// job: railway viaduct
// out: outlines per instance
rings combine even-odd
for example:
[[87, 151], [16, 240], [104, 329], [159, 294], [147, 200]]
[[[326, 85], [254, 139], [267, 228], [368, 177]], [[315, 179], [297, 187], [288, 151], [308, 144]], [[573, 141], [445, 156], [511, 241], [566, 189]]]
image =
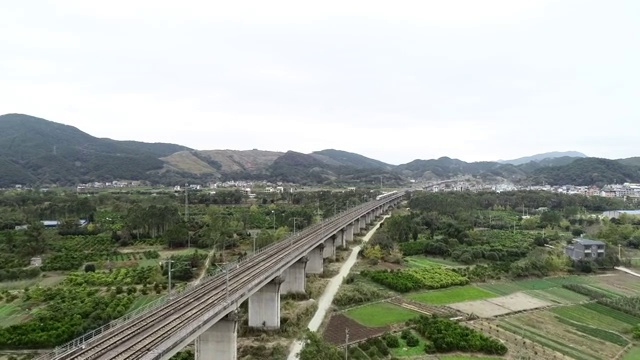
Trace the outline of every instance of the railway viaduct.
[[211, 276], [179, 293], [116, 320], [42, 356], [37, 360], [87, 359], [124, 359], [167, 360], [191, 342], [195, 342], [196, 359], [236, 360], [237, 356], [237, 310], [241, 303], [248, 299], [248, 326], [259, 329], [271, 330], [280, 328], [280, 294], [305, 291], [306, 274], [322, 274], [324, 259], [335, 256], [337, 246], [344, 245], [376, 218], [401, 201], [404, 192], [392, 192], [309, 227], [279, 242], [273, 244], [237, 262], [227, 264], [223, 271]]

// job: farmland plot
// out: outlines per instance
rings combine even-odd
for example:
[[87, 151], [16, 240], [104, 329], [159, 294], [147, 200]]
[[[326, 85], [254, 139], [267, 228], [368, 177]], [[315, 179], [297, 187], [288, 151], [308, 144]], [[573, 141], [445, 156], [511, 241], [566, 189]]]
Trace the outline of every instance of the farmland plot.
[[[612, 359], [625, 347], [615, 343], [620, 341], [612, 332], [609, 337], [601, 333], [588, 334], [583, 331], [578, 331], [576, 326], [569, 325], [566, 321], [562, 321], [551, 312], [547, 311], [538, 312], [516, 315], [500, 321], [500, 326], [507, 330], [564, 354], [580, 360]], [[597, 338], [591, 335], [598, 335]], [[604, 336], [608, 340], [603, 340]]]
[[534, 309], [551, 305], [550, 303], [523, 293], [517, 293], [511, 295], [484, 300], [470, 301], [451, 304], [448, 306], [467, 314], [473, 314], [480, 317], [485, 318], [493, 317], [503, 315], [514, 312]]

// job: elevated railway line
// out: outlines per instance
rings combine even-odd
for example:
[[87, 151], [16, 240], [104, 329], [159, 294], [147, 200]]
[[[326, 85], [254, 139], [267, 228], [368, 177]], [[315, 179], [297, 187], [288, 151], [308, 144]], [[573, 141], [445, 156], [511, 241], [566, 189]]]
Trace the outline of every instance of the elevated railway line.
[[117, 321], [91, 336], [85, 336], [38, 358], [39, 360], [68, 359], [166, 359], [193, 340], [206, 329], [230, 314], [234, 313], [241, 303], [263, 286], [280, 277], [285, 269], [301, 259], [312, 249], [357, 219], [398, 200], [403, 194], [398, 192], [389, 195], [348, 210], [263, 249], [237, 262], [227, 264], [222, 272], [210, 276], [197, 285], [161, 303], [123, 321]]

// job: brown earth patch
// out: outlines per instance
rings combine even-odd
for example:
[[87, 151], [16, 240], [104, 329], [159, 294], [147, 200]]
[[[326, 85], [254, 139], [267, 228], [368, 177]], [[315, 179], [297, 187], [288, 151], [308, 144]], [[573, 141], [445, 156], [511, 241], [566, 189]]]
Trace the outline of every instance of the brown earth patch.
[[367, 339], [372, 337], [382, 335], [384, 332], [392, 330], [389, 326], [379, 327], [367, 327], [360, 324], [342, 314], [334, 314], [330, 319], [324, 331], [323, 336], [324, 340], [333, 344], [338, 345], [344, 344], [345, 340], [345, 329], [349, 329], [349, 342], [355, 342]]

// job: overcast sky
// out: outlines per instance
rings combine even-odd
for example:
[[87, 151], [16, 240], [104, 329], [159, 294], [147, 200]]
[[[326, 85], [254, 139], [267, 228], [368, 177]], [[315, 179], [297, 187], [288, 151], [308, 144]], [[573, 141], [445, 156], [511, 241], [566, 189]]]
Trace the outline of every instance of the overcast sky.
[[528, 1], [524, 0], [314, 1], [171, 1], [113, 0], [100, 2], [83, 0], [25, 1], [4, 2], [0, 14], [0, 113], [24, 113], [75, 126], [94, 136], [181, 144], [198, 149], [253, 149], [308, 152], [329, 148], [352, 151], [394, 164], [445, 156], [471, 161], [513, 158], [547, 151], [577, 150], [592, 156], [619, 158], [640, 155], [640, 1]]

